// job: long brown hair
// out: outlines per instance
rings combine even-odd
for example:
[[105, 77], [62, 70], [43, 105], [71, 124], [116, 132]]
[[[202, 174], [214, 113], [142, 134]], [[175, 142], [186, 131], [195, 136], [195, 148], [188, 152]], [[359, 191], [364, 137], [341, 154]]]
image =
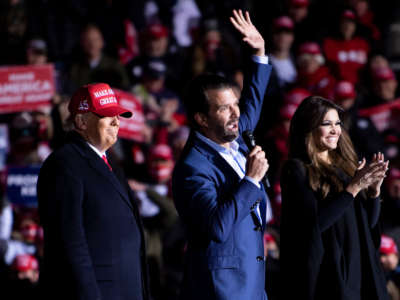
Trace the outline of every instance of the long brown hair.
[[332, 109], [336, 110], [342, 120], [343, 110], [338, 106], [324, 98], [317, 96], [310, 96], [302, 102], [296, 111], [291, 121], [289, 133], [289, 158], [296, 158], [303, 161], [308, 170], [309, 176], [309, 184], [314, 191], [320, 192], [324, 198], [331, 190], [338, 192], [344, 189], [342, 181], [339, 177], [336, 170], [339, 169], [349, 176], [353, 177], [357, 167], [357, 156], [351, 141], [344, 127], [339, 138], [337, 148], [328, 153], [330, 160], [333, 164], [331, 165], [321, 159], [318, 154], [318, 150], [315, 138], [316, 131], [322, 123], [327, 112]]

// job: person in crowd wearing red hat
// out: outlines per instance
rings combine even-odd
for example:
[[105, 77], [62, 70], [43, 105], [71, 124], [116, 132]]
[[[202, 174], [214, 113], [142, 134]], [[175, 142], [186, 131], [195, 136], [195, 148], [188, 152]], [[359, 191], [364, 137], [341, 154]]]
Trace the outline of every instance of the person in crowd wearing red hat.
[[40, 170], [37, 187], [40, 219], [44, 230], [44, 258], [41, 273], [41, 281], [45, 298], [70, 299], [148, 299], [144, 238], [136, 202], [126, 181], [116, 165], [109, 161], [108, 151], [117, 141], [120, 117], [130, 118], [132, 113], [120, 105], [113, 91], [108, 84], [102, 83], [83, 85], [73, 95], [68, 107], [74, 128], [68, 135], [65, 145], [53, 152], [43, 164]]
[[152, 296], [158, 299], [162, 299], [167, 288], [165, 284], [167, 274], [163, 272], [164, 268], [163, 249], [164, 248], [163, 241], [170, 238], [171, 230], [177, 223], [178, 216], [171, 197], [171, 180], [174, 163], [172, 150], [170, 146], [161, 142], [150, 147], [146, 159], [148, 176], [147, 181], [144, 175], [141, 176], [141, 182], [134, 180], [129, 180], [130, 185], [139, 201], [139, 212], [143, 221], [146, 244], [146, 252], [148, 264], [150, 281], [150, 289]]
[[301, 88], [293, 88], [285, 94], [279, 109], [279, 118], [273, 127], [263, 133], [262, 146], [264, 149], [268, 149], [268, 155], [270, 163], [269, 173], [270, 173], [269, 177], [273, 183], [280, 179], [280, 173], [283, 162], [287, 160], [288, 156], [287, 139], [288, 141], [290, 122], [297, 108], [304, 99], [311, 95], [309, 91]]
[[342, 12], [339, 25], [339, 32], [337, 37], [329, 37], [324, 39], [323, 46], [323, 50], [327, 61], [327, 65], [331, 68], [333, 74], [337, 80], [346, 80], [354, 84], [359, 83], [360, 73], [367, 63], [370, 47], [366, 40], [356, 35], [357, 23], [355, 11], [347, 9]]
[[388, 292], [392, 300], [393, 299], [400, 299], [400, 276], [399, 255], [397, 246], [393, 238], [387, 235], [382, 235], [381, 240], [379, 252], [380, 254], [380, 260], [386, 275], [387, 285]]
[[353, 143], [359, 157], [365, 157], [370, 158], [375, 153], [384, 149], [384, 142], [382, 136], [380, 135], [371, 119], [367, 117], [360, 116], [358, 112], [359, 102], [357, 98], [357, 94], [353, 83], [346, 81], [338, 81], [335, 87], [334, 94], [335, 103], [342, 107], [346, 113], [343, 117], [343, 125], [348, 131]]
[[282, 16], [273, 20], [272, 47], [272, 49], [270, 57], [274, 72], [272, 75], [276, 74], [278, 81], [278, 87], [283, 88], [295, 82], [297, 76], [297, 72], [294, 59], [291, 53], [291, 49], [294, 39], [294, 32], [293, 34], [294, 25], [293, 21], [287, 16]]
[[185, 58], [183, 79], [186, 79], [185, 83], [187, 83], [196, 76], [207, 72], [223, 74], [225, 76], [229, 76], [240, 67], [238, 53], [237, 45], [234, 44], [229, 38], [229, 34], [224, 34], [223, 27], [219, 24], [218, 19], [205, 19], [202, 23], [197, 33], [196, 33], [193, 45], [187, 50], [187, 55]]
[[241, 36], [246, 45], [250, 46], [254, 54], [248, 64], [249, 76], [245, 79], [240, 101], [234, 91], [234, 86], [227, 78], [214, 74], [203, 74], [193, 79], [188, 87], [184, 102], [191, 128], [191, 132], [181, 156], [175, 167], [172, 182], [173, 198], [182, 223], [187, 232], [188, 242], [185, 258], [185, 269], [180, 298], [193, 300], [208, 299], [243, 299], [266, 300], [265, 285], [265, 261], [263, 243], [263, 232], [266, 225], [266, 205], [268, 198], [261, 182], [268, 168], [268, 162], [260, 146], [249, 149], [240, 135], [245, 131], [253, 131], [258, 121], [271, 70], [265, 51], [264, 39], [252, 23], [249, 14], [234, 10], [231, 22]]
[[39, 263], [36, 257], [32, 255], [28, 254], [23, 254], [16, 256], [12, 263], [10, 271], [8, 280], [2, 288], [2, 295], [14, 299], [26, 299], [37, 300], [42, 299], [40, 296], [38, 283], [39, 279]]
[[116, 59], [107, 55], [103, 51], [104, 45], [104, 41], [102, 33], [98, 27], [92, 23], [83, 28], [80, 38], [81, 53], [77, 60], [73, 61], [69, 68], [68, 73], [71, 85], [70, 89], [74, 90], [83, 85], [95, 82], [105, 82], [113, 87], [127, 90], [130, 85], [129, 79], [125, 69], [120, 62]]
[[374, 22], [375, 16], [370, 6], [370, 0], [350, 0], [349, 3], [352, 7], [356, 13], [359, 24], [363, 26], [365, 30], [366, 37], [374, 41], [379, 41], [381, 37], [381, 33], [379, 29]]
[[297, 60], [298, 72], [296, 86], [306, 89], [312, 94], [330, 98], [333, 96], [333, 91], [335, 84], [335, 80], [328, 68], [324, 64], [325, 61], [319, 45], [314, 42], [306, 42], [301, 44], [298, 50]]
[[[310, 14], [310, 2], [313, 1], [305, 0], [286, 0], [287, 8], [287, 14], [293, 21], [294, 25], [293, 32], [295, 38], [293, 44], [293, 49], [298, 49], [299, 45], [311, 40], [318, 40], [319, 30], [315, 25], [315, 18], [311, 12]], [[318, 27], [322, 25], [320, 22]], [[313, 4], [315, 4], [315, 0]]]
[[378, 222], [379, 217], [381, 188], [388, 166], [388, 161], [384, 161], [384, 154], [376, 153], [368, 164], [365, 159], [359, 161], [346, 130], [342, 125], [342, 109], [329, 100], [316, 96], [310, 96], [302, 101], [292, 118], [289, 135], [289, 160], [285, 162], [281, 178], [282, 198], [280, 259], [282, 274], [290, 274], [290, 289], [285, 289], [283, 299], [314, 299], [335, 300], [339, 299], [366, 300], [388, 299], [384, 274], [376, 255], [379, 245], [376, 241], [380, 238]]
[[163, 61], [166, 66], [165, 74], [169, 85], [174, 89], [177, 85], [176, 81], [180, 79], [181, 66], [183, 61], [181, 54], [176, 46], [170, 38], [170, 32], [169, 28], [162, 24], [157, 24], [152, 24], [145, 28], [141, 34], [140, 41], [140, 55], [136, 57], [127, 64], [126, 67], [132, 85], [138, 84], [143, 79], [141, 78], [145, 75], [146, 67], [151, 61], [156, 60]]
[[398, 82], [393, 72], [390, 67], [372, 69], [372, 92], [363, 99], [362, 105], [362, 109], [359, 110], [360, 115], [367, 116], [372, 120], [377, 130], [385, 136], [389, 134], [400, 135], [400, 123], [399, 119], [400, 113], [400, 101], [397, 97], [397, 90]]

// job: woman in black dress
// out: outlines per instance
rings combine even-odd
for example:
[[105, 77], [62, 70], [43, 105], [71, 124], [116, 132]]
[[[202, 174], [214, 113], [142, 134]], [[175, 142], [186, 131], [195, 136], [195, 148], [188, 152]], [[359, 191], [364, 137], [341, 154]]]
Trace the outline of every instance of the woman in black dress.
[[380, 234], [377, 226], [380, 209], [380, 189], [388, 164], [381, 153], [375, 154], [370, 163], [358, 162], [353, 146], [341, 122], [342, 109], [328, 100], [314, 95], [305, 99], [298, 108], [291, 122], [289, 137], [289, 159], [283, 167], [281, 180], [282, 194], [281, 247], [281, 262], [282, 276], [287, 283], [283, 292], [285, 300], [295, 299], [308, 300], [375, 300], [388, 299], [385, 282], [377, 254], [380, 240]]

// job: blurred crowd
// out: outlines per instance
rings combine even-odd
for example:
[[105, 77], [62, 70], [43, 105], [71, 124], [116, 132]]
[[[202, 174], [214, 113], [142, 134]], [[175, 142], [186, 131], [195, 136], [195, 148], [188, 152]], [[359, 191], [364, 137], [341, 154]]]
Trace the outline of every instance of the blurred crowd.
[[241, 48], [237, 34], [232, 30], [228, 17], [234, 7], [249, 10], [256, 26], [263, 34], [273, 70], [256, 135], [257, 142], [265, 149], [270, 165], [268, 176], [272, 186], [268, 192], [271, 200], [267, 215], [268, 227], [265, 236], [265, 254], [267, 258], [266, 290], [270, 300], [280, 299], [279, 290], [286, 285], [279, 272], [280, 169], [287, 156], [287, 142], [290, 120], [301, 101], [309, 95], [320, 95], [336, 102], [346, 113], [343, 121], [361, 158], [370, 159], [373, 153], [380, 151], [390, 160], [390, 171], [384, 185], [381, 219], [383, 233], [380, 254], [392, 299], [400, 299], [400, 275], [398, 246], [400, 242], [400, 104], [398, 78], [400, 70], [400, 4], [396, 1], [350, 0], [223, 1], [199, 0], [70, 0], [66, 1], [26, 0], [0, 0], [0, 66], [54, 64], [56, 91], [50, 106], [34, 111], [0, 113], [1, 134], [0, 145], [0, 283], [14, 299], [34, 299], [39, 292], [38, 281], [42, 256], [43, 235], [35, 205], [16, 204], [7, 191], [7, 173], [10, 167], [39, 166], [50, 153], [62, 145], [65, 132], [69, 129], [67, 105], [71, 95], [79, 86], [93, 82], [106, 82], [112, 87], [132, 94], [141, 103], [144, 119], [140, 140], [121, 138], [109, 154], [123, 168], [136, 195], [145, 229], [151, 293], [154, 299], [177, 299], [182, 273], [185, 248], [185, 233], [180, 224], [171, 196], [171, 173], [189, 134], [185, 112], [180, 99], [185, 92], [185, 86], [193, 77], [204, 72], [213, 72], [226, 76], [236, 84], [239, 94], [243, 85], [244, 64], [248, 49]]

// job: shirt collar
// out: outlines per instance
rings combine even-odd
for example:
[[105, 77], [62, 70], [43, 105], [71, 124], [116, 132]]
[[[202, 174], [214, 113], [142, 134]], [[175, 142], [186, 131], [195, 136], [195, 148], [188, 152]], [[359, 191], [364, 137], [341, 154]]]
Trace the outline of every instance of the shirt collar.
[[95, 150], [96, 155], [97, 153], [102, 159], [103, 155], [105, 155], [105, 152], [103, 152], [103, 153], [98, 150], [98, 149], [88, 142], [87, 143], [94, 152]]
[[208, 138], [201, 134], [200, 132], [196, 131], [195, 132], [195, 133], [197, 137], [208, 145], [219, 153], [224, 153], [229, 154], [232, 152], [230, 151], [237, 152], [239, 148], [239, 144], [235, 140], [231, 142], [230, 143], [230, 149], [228, 149], [220, 145]]

